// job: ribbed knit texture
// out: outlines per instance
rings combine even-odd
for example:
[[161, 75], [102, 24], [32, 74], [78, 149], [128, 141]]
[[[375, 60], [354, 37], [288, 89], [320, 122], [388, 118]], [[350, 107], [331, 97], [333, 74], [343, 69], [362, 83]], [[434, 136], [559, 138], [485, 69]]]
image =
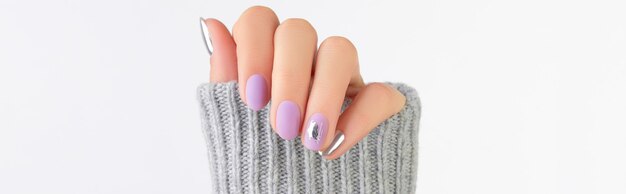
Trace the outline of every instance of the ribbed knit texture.
[[198, 97], [201, 107], [202, 126], [207, 144], [212, 179], [213, 193], [308, 193], [312, 194], [325, 193], [414, 193], [416, 185], [417, 161], [417, 140], [420, 111], [420, 102], [416, 91], [406, 85], [389, 83], [406, 96], [407, 102], [403, 110], [381, 124], [347, 153], [335, 160], [326, 160], [316, 153], [303, 147], [299, 138], [289, 141], [282, 140], [271, 128], [269, 120], [269, 105], [259, 111], [252, 111], [241, 101], [235, 81], [227, 83], [208, 83], [200, 85], [198, 89]]

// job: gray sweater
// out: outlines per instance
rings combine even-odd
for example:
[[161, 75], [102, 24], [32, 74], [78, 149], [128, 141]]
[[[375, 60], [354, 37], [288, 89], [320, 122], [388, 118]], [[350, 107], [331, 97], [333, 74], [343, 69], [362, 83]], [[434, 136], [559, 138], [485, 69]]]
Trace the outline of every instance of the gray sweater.
[[[208, 83], [200, 85], [198, 89], [198, 99], [200, 103], [202, 126], [207, 143], [208, 153], [214, 193], [342, 193], [414, 193], [416, 185], [417, 155], [417, 139], [420, 111], [420, 101], [415, 90], [403, 84], [391, 84], [406, 96], [407, 103], [401, 112], [386, 120], [347, 153], [335, 160], [325, 160], [318, 153], [305, 149], [300, 142], [300, 138], [290, 141], [283, 140], [273, 132], [269, 123], [269, 105], [259, 111], [253, 111], [245, 106], [240, 98], [235, 81], [227, 83]], [[346, 107], [350, 101], [345, 102]]]

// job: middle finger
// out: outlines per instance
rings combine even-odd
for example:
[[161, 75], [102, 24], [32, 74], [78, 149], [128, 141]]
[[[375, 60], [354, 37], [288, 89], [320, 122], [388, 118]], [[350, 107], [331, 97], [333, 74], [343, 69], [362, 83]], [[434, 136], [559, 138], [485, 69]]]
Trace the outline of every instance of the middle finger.
[[317, 35], [315, 30], [306, 20], [300, 19], [287, 19], [277, 28], [274, 39], [275, 46], [274, 57], [274, 64], [272, 74], [273, 85], [271, 89], [272, 93], [271, 118], [275, 130], [281, 138], [288, 140], [292, 140], [298, 135], [304, 110], [308, 97], [312, 65], [317, 43]]

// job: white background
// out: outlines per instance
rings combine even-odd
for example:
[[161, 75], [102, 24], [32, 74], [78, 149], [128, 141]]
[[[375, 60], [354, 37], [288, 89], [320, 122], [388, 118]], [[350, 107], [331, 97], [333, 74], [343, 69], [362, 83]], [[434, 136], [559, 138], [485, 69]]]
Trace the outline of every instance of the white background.
[[195, 96], [196, 86], [209, 78], [208, 56], [201, 40], [198, 16], [217, 17], [231, 27], [242, 10], [257, 3], [274, 8], [280, 18], [299, 17], [308, 19], [318, 30], [319, 38], [340, 34], [349, 37], [358, 48], [365, 81], [402, 81], [418, 88], [423, 102], [423, 115], [420, 133], [418, 192], [431, 194], [450, 193], [564, 193], [626, 193], [626, 5], [623, 0], [608, 1], [542, 0], [508, 1], [485, 0], [357, 1], [259, 2], [205, 1], [75, 1], [34, 1], [0, 0], [0, 193], [12, 194], [31, 193], [209, 193], [207, 160]]

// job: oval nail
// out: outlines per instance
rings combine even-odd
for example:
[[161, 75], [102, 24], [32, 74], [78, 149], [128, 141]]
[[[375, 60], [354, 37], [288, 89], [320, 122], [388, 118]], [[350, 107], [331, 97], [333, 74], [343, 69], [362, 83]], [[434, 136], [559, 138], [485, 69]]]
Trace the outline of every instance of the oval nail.
[[300, 117], [300, 111], [299, 107], [296, 103], [287, 100], [280, 103], [277, 110], [276, 117], [276, 131], [280, 137], [286, 140], [292, 140], [297, 137], [301, 122]]
[[311, 116], [309, 120], [308, 125], [305, 131], [304, 144], [305, 147], [310, 150], [319, 151], [321, 147], [324, 142], [328, 129], [328, 120], [323, 114], [319, 113], [315, 113], [315, 114]]
[[248, 78], [246, 85], [246, 97], [248, 106], [254, 110], [257, 111], [263, 108], [267, 103], [267, 83], [265, 79], [259, 74], [254, 74]]

